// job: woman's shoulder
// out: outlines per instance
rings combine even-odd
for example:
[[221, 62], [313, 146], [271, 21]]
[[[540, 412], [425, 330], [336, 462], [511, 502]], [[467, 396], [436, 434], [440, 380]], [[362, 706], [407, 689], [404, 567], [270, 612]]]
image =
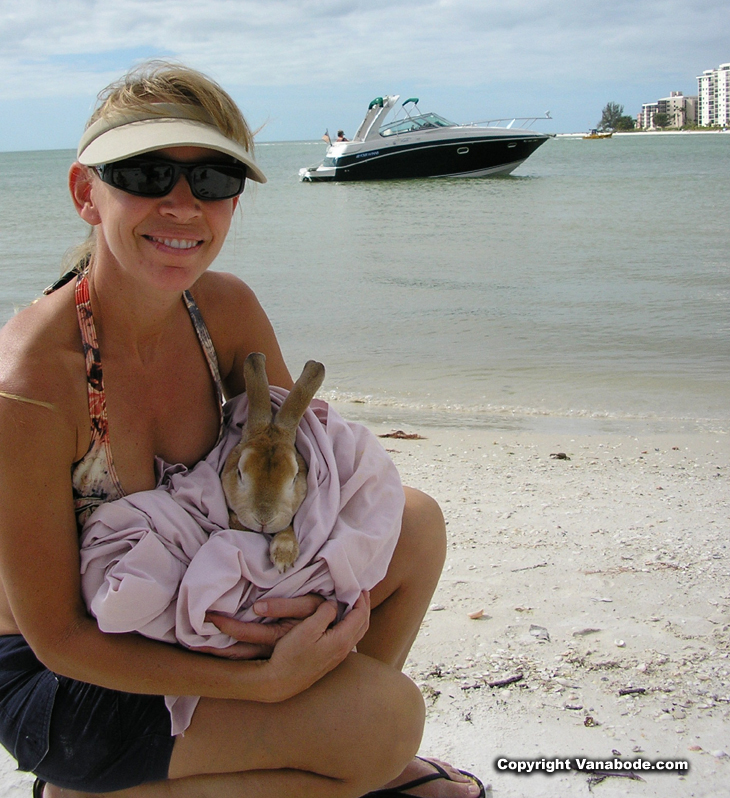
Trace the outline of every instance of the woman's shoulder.
[[291, 379], [285, 366], [276, 336], [270, 321], [252, 289], [235, 275], [222, 272], [208, 272], [200, 278], [193, 288], [192, 293], [208, 328], [216, 350], [222, 378], [229, 397], [243, 391], [243, 361], [250, 352], [263, 352], [267, 358], [267, 372], [272, 383], [287, 388], [291, 387]]
[[223, 272], [208, 272], [197, 281], [191, 290], [192, 295], [216, 345], [216, 349], [225, 348], [229, 343], [235, 346], [243, 329], [249, 329], [258, 324], [263, 311], [254, 292], [248, 285], [235, 275]]
[[232, 312], [243, 303], [258, 304], [255, 294], [251, 288], [240, 278], [230, 273], [218, 271], [208, 271], [200, 277], [190, 291], [202, 311], [208, 310], [216, 316]]
[[0, 329], [0, 391], [60, 407], [73, 408], [78, 386], [84, 382], [84, 358], [73, 299], [73, 292], [65, 287], [54, 294], [42, 297], [17, 313]]

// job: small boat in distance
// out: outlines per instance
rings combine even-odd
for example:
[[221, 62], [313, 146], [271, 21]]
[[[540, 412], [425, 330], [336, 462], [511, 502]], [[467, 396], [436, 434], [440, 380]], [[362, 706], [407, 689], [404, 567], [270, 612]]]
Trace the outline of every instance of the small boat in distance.
[[607, 132], [603, 132], [599, 133], [597, 129], [592, 129], [589, 134], [584, 135], [582, 139], [604, 139], [611, 138], [613, 134], [613, 131]]
[[[436, 177], [479, 177], [510, 173], [552, 136], [527, 129], [541, 118], [551, 119], [549, 112], [543, 117], [504, 119], [462, 125], [454, 123], [434, 113], [421, 113], [418, 107], [419, 98], [410, 98], [404, 101], [392, 120], [386, 120], [399, 99], [399, 94], [375, 98], [369, 105], [364, 119], [352, 140], [330, 142], [322, 164], [299, 170], [300, 179], [305, 182], [373, 180]], [[529, 123], [523, 128], [514, 127], [517, 121]]]

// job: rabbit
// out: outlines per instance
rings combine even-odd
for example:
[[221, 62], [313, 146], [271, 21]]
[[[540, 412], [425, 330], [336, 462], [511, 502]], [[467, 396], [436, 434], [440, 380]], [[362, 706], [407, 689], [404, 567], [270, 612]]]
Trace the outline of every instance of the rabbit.
[[324, 380], [325, 368], [320, 362], [308, 361], [296, 383], [273, 418], [264, 354], [251, 352], [244, 363], [244, 375], [249, 404], [247, 421], [242, 433], [241, 441], [228, 455], [221, 474], [221, 480], [228, 507], [230, 528], [248, 530], [273, 535], [269, 550], [270, 559], [280, 573], [284, 573], [296, 560], [299, 554], [299, 546], [293, 531], [292, 519], [307, 494], [307, 465], [295, 446], [295, 437], [300, 420]]

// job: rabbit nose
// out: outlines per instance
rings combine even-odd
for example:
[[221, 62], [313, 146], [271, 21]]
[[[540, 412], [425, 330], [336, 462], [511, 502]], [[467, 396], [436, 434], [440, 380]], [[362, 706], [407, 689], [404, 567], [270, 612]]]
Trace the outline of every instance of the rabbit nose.
[[257, 530], [263, 533], [267, 533], [267, 527], [271, 527], [273, 519], [274, 513], [272, 512], [268, 512], [264, 513], [260, 512], [255, 515], [257, 523], [260, 528], [261, 529]]

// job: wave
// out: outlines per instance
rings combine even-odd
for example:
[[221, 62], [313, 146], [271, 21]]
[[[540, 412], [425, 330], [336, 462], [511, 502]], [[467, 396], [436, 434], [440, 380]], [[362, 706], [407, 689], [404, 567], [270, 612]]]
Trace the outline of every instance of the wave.
[[671, 432], [702, 432], [724, 434], [730, 433], [730, 425], [727, 419], [683, 416], [664, 416], [652, 413], [622, 413], [582, 408], [573, 408], [557, 410], [519, 405], [480, 403], [473, 404], [406, 399], [402, 397], [365, 394], [343, 391], [321, 391], [320, 398], [336, 406], [339, 412], [354, 420], [375, 425], [385, 425], [395, 423], [441, 427], [476, 428], [488, 428], [497, 430], [568, 431], [573, 430], [577, 433], [596, 432], [625, 432], [629, 434]]

